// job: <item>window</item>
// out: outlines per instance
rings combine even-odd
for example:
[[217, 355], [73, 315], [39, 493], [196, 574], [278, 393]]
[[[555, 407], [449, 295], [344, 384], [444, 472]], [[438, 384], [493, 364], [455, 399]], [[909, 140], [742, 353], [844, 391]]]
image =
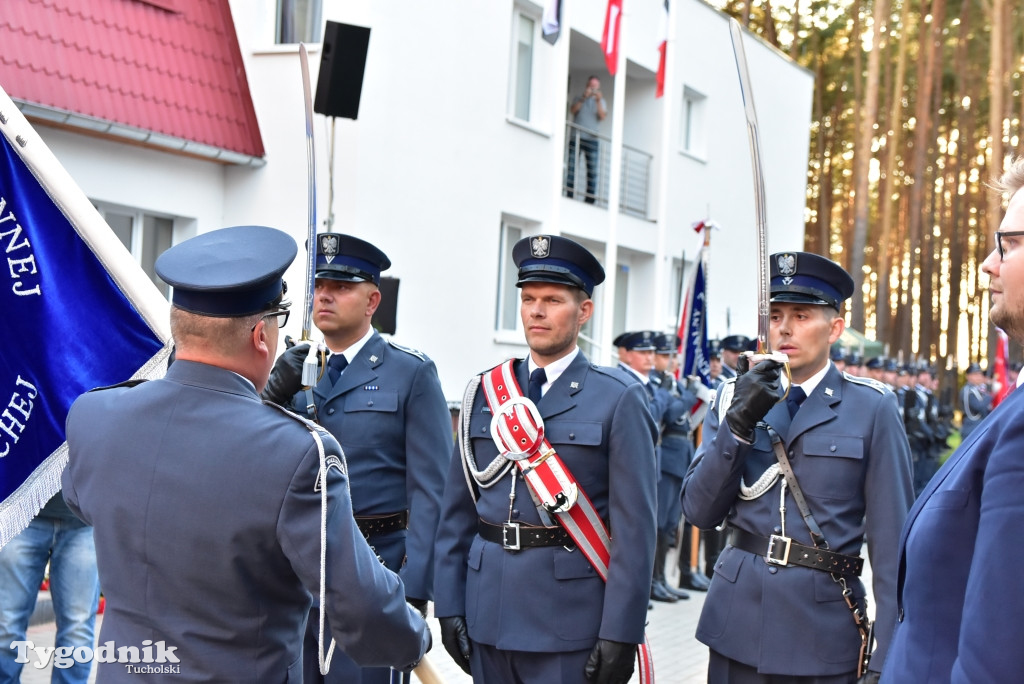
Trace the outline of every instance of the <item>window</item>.
[[518, 7], [514, 16], [514, 27], [512, 65], [509, 112], [514, 118], [527, 122], [531, 121], [531, 113], [534, 65], [534, 50], [539, 24], [536, 18], [528, 15]]
[[169, 297], [170, 287], [155, 273], [155, 260], [172, 245], [174, 222], [172, 218], [156, 216], [133, 210], [102, 205], [97, 205], [97, 209], [110, 226], [117, 237], [128, 250], [164, 296]]
[[516, 242], [524, 236], [525, 232], [523, 225], [516, 225], [507, 219], [502, 222], [498, 269], [496, 320], [496, 331], [516, 331], [522, 329], [521, 320], [519, 314], [519, 291], [516, 285], [518, 272], [512, 260], [512, 249]]
[[682, 118], [680, 136], [680, 147], [683, 152], [702, 158], [704, 157], [706, 150], [704, 129], [706, 106], [706, 96], [688, 87], [684, 87], [683, 97]]
[[277, 0], [277, 21], [275, 41], [278, 44], [309, 43], [319, 43], [322, 39], [322, 0]]

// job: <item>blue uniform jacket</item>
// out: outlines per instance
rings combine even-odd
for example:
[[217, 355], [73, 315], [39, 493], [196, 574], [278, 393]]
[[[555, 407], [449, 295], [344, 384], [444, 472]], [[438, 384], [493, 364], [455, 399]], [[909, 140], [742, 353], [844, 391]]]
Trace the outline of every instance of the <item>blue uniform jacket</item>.
[[960, 432], [962, 439], [966, 439], [971, 433], [987, 416], [991, 410], [993, 397], [984, 385], [975, 385], [967, 384], [961, 390], [960, 395], [962, 419]]
[[[902, 525], [913, 500], [911, 456], [894, 394], [875, 382], [845, 375], [832, 366], [792, 421], [784, 402], [777, 403], [764, 420], [780, 435], [805, 498], [832, 551], [859, 556], [866, 536], [872, 573], [878, 645], [871, 669], [880, 670], [894, 625], [897, 543]], [[759, 669], [762, 673], [805, 676], [842, 674], [856, 670], [860, 637], [839, 587], [827, 572], [797, 566], [769, 567], [762, 557], [729, 546], [720, 555], [697, 629], [697, 638], [722, 655]], [[767, 429], [758, 426], [754, 445], [739, 442], [720, 415], [717, 399], [705, 418], [703, 442], [685, 479], [682, 498], [685, 519], [705, 530], [728, 518], [730, 525], [764, 537], [781, 532], [779, 482], [758, 499], [738, 499], [741, 475], [748, 486], [776, 460]], [[810, 534], [791, 495], [787, 493], [785, 533], [797, 542], [811, 546]], [[865, 590], [859, 578], [848, 582], [862, 607]], [[723, 386], [718, 392], [718, 400], [732, 387]]]
[[951, 456], [926, 487], [909, 514], [901, 536], [897, 593], [899, 617], [882, 680], [889, 683], [926, 682], [930, 684], [1019, 681], [1024, 671], [1024, 652], [1020, 639], [1024, 600], [1020, 574], [1024, 556], [1019, 543], [1024, 525], [1024, 421], [1024, 392], [1017, 390], [1010, 394]]
[[[676, 380], [669, 377], [660, 381], [657, 392], [662, 398], [664, 409], [662, 416], [663, 425], [662, 430], [660, 467], [662, 472], [675, 476], [681, 480], [685, 475], [692, 459], [694, 452], [693, 442], [691, 438], [690, 411], [697, 402], [697, 397]], [[675, 384], [676, 392], [672, 392], [669, 383]]]
[[[439, 617], [465, 615], [471, 639], [502, 649], [539, 652], [567, 652], [592, 648], [598, 638], [637, 644], [643, 640], [655, 545], [655, 488], [654, 427], [643, 386], [619, 370], [591, 365], [581, 352], [549, 389], [537, 406], [545, 422], [545, 435], [610, 528], [612, 542], [608, 581], [604, 583], [578, 548], [536, 547], [513, 553], [476, 536], [478, 517], [499, 524], [509, 519], [509, 495], [512, 479], [508, 473], [490, 488], [479, 489], [479, 500], [475, 503], [464, 475], [461, 456], [456, 448], [449, 472], [437, 541], [435, 614]], [[490, 435], [491, 413], [481, 389], [472, 403], [469, 431], [478, 466], [485, 467], [498, 453]], [[538, 525], [542, 522], [523, 480], [517, 475], [513, 520]], [[527, 386], [526, 363], [519, 360], [516, 372], [521, 387]]]
[[[333, 385], [325, 372], [313, 391], [319, 422], [341, 443], [348, 465], [354, 514], [366, 517], [409, 510], [409, 530], [389, 535], [398, 537], [392, 545], [374, 538], [373, 543], [390, 568], [400, 573], [410, 598], [433, 599], [434, 536], [437, 528], [440, 502], [453, 441], [452, 421], [433, 362], [422, 354], [386, 342], [376, 331]], [[300, 391], [289, 408], [305, 416], [306, 395]]]
[[[173, 681], [266, 682], [301, 681], [303, 627], [320, 580], [321, 492], [318, 485], [319, 451], [305, 424], [276, 408], [264, 405], [250, 383], [232, 371], [178, 359], [161, 380], [85, 394], [73, 404], [67, 420], [69, 462], [62, 479], [64, 496], [72, 510], [94, 529], [100, 580], [107, 600], [100, 641], [141, 648], [145, 639], [175, 647], [181, 673], [172, 675]], [[402, 580], [381, 565], [354, 524], [345, 473], [339, 465], [328, 469], [327, 609], [339, 647], [360, 664], [409, 667], [421, 658], [430, 641], [424, 620], [406, 602]], [[120, 663], [99, 664], [101, 681], [137, 681]]]

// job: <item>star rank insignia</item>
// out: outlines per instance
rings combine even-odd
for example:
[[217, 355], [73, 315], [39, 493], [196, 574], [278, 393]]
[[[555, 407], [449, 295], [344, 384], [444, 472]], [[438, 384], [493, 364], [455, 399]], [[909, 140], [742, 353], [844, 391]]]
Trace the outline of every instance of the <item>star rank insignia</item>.
[[827, 387], [824, 391], [826, 396], [831, 397], [832, 397], [834, 393], [832, 389]]

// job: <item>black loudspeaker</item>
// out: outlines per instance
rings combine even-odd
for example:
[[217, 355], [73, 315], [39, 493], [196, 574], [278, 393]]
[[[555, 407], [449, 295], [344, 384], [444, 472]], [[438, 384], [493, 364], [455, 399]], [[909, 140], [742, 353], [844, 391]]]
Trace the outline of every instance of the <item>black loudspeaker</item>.
[[328, 116], [357, 119], [370, 33], [370, 28], [327, 21], [322, 47], [322, 52], [317, 87], [314, 103], [314, 112]]
[[397, 306], [399, 279], [390, 277], [381, 277], [379, 288], [381, 295], [381, 301], [371, 320], [373, 327], [383, 334], [392, 334], [396, 333]]

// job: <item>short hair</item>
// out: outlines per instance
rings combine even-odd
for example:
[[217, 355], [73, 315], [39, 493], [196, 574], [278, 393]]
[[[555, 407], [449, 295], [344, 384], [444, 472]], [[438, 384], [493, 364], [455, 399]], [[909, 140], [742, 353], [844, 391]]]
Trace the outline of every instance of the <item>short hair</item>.
[[247, 341], [252, 329], [267, 313], [263, 312], [240, 317], [214, 317], [195, 314], [172, 305], [170, 313], [170, 323], [171, 333], [177, 347], [203, 347], [213, 352], [223, 355], [231, 355], [237, 353]]
[[1003, 174], [993, 185], [994, 188], [1004, 193], [1013, 194], [1024, 186], [1024, 156], [1018, 156], [1013, 159], [1010, 166]]

